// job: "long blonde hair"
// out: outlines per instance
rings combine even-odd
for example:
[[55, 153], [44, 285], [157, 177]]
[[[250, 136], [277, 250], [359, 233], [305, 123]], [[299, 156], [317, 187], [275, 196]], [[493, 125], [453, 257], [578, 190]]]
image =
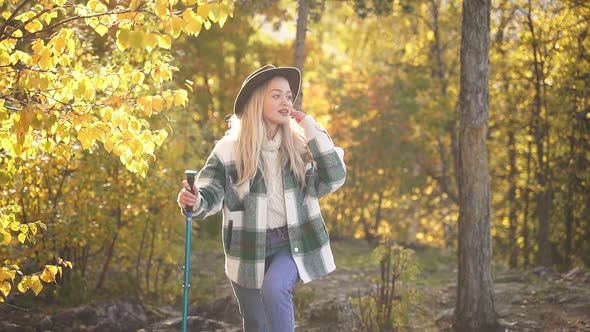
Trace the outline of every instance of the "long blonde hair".
[[[236, 154], [235, 162], [238, 175], [238, 184], [241, 184], [254, 178], [259, 166], [264, 170], [264, 163], [260, 163], [262, 147], [267, 131], [269, 124], [263, 116], [263, 108], [265, 93], [267, 89], [269, 82], [265, 83], [260, 85], [252, 94], [245, 106], [240, 118], [233, 114], [229, 120], [229, 129], [227, 134], [237, 137]], [[295, 120], [291, 119], [288, 124], [281, 125], [282, 140], [282, 144], [279, 150], [282, 163], [287, 157], [290, 161], [290, 168], [295, 177], [302, 187], [305, 185], [305, 164], [313, 159], [306, 144], [306, 140], [302, 130]]]

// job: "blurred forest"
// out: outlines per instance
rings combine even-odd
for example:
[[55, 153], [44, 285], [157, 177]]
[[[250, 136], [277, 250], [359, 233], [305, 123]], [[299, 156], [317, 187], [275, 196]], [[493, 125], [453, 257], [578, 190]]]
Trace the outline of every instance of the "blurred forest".
[[[175, 199], [186, 169], [200, 169], [217, 140], [224, 135], [235, 97], [244, 77], [261, 65], [292, 66], [297, 6], [295, 1], [224, 1], [205, 10], [201, 1], [29, 1], [0, 0], [0, 191], [0, 219], [1, 299], [8, 299], [13, 283], [37, 276], [21, 286], [36, 291], [40, 282], [54, 282], [61, 271], [78, 292], [76, 302], [83, 302], [93, 295], [139, 294], [150, 302], [178, 303], [181, 293], [176, 273], [183, 257], [184, 223]], [[302, 110], [327, 127], [335, 143], [344, 148], [348, 172], [346, 186], [323, 200], [323, 212], [332, 240], [363, 239], [374, 245], [382, 237], [456, 251], [458, 207], [457, 181], [461, 0], [332, 1], [309, 0]], [[494, 260], [512, 267], [556, 266], [561, 270], [590, 266], [590, 8], [584, 0], [500, 0], [492, 2], [491, 30], [490, 119], [488, 135]], [[220, 237], [220, 214], [196, 225], [194, 241]], [[155, 4], [141, 22], [124, 10], [144, 3]], [[92, 15], [120, 9], [118, 16], [93, 21]], [[88, 18], [68, 21], [73, 12], [69, 6], [78, 6], [75, 13]], [[15, 25], [15, 10], [30, 14]]]

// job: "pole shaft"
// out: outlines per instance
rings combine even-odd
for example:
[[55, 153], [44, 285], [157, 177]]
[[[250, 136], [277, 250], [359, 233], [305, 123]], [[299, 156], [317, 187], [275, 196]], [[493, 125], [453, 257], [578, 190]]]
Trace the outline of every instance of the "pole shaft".
[[190, 271], [190, 252], [191, 244], [192, 222], [192, 212], [187, 212], [186, 229], [185, 253], [184, 276], [184, 289], [183, 312], [183, 320], [182, 324], [183, 332], [187, 332], [188, 303], [189, 289], [190, 285], [189, 281]]

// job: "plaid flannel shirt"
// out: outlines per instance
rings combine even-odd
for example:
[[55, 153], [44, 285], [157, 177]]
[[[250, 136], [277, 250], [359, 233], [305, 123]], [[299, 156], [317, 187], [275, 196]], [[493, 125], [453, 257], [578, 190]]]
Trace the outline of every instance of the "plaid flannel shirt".
[[[199, 190], [199, 197], [193, 215], [198, 219], [204, 219], [223, 210], [222, 238], [225, 255], [225, 272], [229, 279], [244, 287], [261, 289], [265, 272], [267, 216], [267, 190], [261, 170], [259, 168], [254, 179], [238, 186], [234, 149], [237, 141], [226, 135], [216, 145], [204, 166], [198, 174], [196, 185]], [[306, 183], [304, 191], [290, 170], [289, 160], [284, 163], [282, 172], [288, 231], [292, 256], [296, 264], [301, 280], [305, 283], [323, 276], [336, 269], [325, 224], [320, 211], [319, 198], [336, 190], [344, 184], [346, 173], [342, 149], [335, 146], [326, 131], [308, 115], [300, 122], [315, 163], [306, 164]]]

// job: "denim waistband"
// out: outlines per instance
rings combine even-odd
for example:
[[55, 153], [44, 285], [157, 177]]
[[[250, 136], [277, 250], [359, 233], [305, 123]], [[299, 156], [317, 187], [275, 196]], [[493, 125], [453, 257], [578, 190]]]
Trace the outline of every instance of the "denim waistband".
[[288, 227], [286, 226], [275, 228], [267, 229], [266, 234], [266, 247], [269, 248], [275, 247], [282, 246], [289, 242]]

